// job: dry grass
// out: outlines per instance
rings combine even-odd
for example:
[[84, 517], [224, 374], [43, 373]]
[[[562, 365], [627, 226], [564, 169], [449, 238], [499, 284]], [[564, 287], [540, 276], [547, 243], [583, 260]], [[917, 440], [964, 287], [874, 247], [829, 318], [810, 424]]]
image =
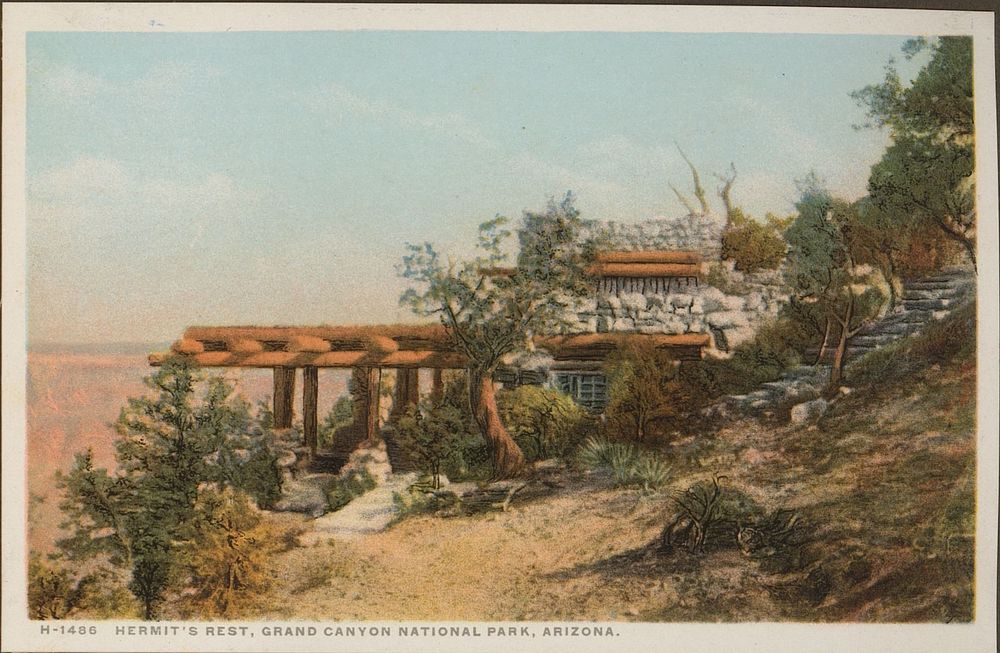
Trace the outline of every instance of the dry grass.
[[[838, 403], [817, 425], [808, 428], [766, 425], [747, 419], [713, 435], [677, 440], [662, 452], [674, 464], [670, 488], [651, 494], [614, 486], [608, 474], [560, 470], [548, 490], [514, 502], [510, 511], [455, 517], [415, 516], [364, 540], [296, 549], [275, 558], [275, 576], [299, 580], [275, 585], [259, 604], [269, 608], [242, 616], [264, 618], [321, 619], [738, 621], [755, 620], [858, 621], [967, 621], [972, 618], [974, 541], [975, 373], [966, 354], [917, 370], [897, 385], [875, 384]], [[672, 508], [667, 493], [723, 473], [727, 485], [767, 510], [790, 509], [812, 526], [809, 541], [791, 554], [749, 558], [732, 545], [697, 555], [678, 552], [668, 556], [656, 552], [654, 543]], [[317, 560], [324, 560], [323, 582], [311, 582]]]

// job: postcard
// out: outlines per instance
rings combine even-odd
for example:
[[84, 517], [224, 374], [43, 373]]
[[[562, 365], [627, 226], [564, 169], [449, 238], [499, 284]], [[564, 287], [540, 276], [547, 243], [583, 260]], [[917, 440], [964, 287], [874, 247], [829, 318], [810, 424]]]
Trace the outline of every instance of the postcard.
[[943, 651], [995, 651], [997, 556], [997, 149], [993, 14], [984, 12], [744, 7], [441, 5], [7, 4], [3, 13], [3, 644], [16, 651]]

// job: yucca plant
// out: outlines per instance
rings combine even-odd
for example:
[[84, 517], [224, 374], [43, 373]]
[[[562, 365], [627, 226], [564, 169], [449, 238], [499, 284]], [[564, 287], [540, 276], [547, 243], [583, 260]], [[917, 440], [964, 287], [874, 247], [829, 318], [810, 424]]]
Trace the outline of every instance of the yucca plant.
[[657, 456], [650, 454], [640, 456], [634, 463], [631, 472], [632, 476], [630, 480], [631, 484], [641, 485], [646, 492], [657, 490], [666, 485], [669, 478], [670, 466]]

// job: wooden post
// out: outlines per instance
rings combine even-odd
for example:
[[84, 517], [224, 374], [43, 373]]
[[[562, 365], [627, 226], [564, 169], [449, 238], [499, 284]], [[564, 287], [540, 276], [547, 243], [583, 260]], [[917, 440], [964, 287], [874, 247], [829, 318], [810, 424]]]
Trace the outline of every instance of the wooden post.
[[443, 374], [443, 370], [439, 368], [435, 368], [433, 371], [432, 382], [432, 388], [430, 397], [432, 402], [435, 404], [439, 404], [443, 397], [444, 387]]
[[410, 406], [416, 405], [419, 401], [419, 370], [410, 368], [398, 368], [396, 372], [396, 382], [392, 408], [390, 414], [390, 421], [394, 423], [403, 416]]
[[293, 401], [295, 386], [295, 368], [274, 367], [273, 372], [273, 410], [274, 428], [279, 429], [291, 428], [293, 417]]
[[318, 444], [318, 416], [317, 412], [318, 394], [318, 369], [314, 366], [303, 367], [303, 420], [305, 444], [309, 449], [311, 454], [315, 457]]
[[366, 405], [367, 411], [365, 425], [365, 436], [368, 444], [372, 445], [377, 442], [379, 433], [380, 395], [381, 376], [379, 368], [366, 368], [365, 372], [367, 384], [367, 398]]

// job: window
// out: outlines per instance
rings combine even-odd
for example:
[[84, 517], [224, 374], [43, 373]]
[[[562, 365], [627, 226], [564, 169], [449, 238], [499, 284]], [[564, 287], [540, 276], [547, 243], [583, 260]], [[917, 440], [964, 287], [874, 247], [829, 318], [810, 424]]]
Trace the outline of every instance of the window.
[[603, 374], [599, 372], [568, 371], [566, 372], [556, 372], [555, 377], [555, 386], [561, 391], [572, 397], [576, 402], [590, 410], [600, 410], [607, 404], [607, 381]]

